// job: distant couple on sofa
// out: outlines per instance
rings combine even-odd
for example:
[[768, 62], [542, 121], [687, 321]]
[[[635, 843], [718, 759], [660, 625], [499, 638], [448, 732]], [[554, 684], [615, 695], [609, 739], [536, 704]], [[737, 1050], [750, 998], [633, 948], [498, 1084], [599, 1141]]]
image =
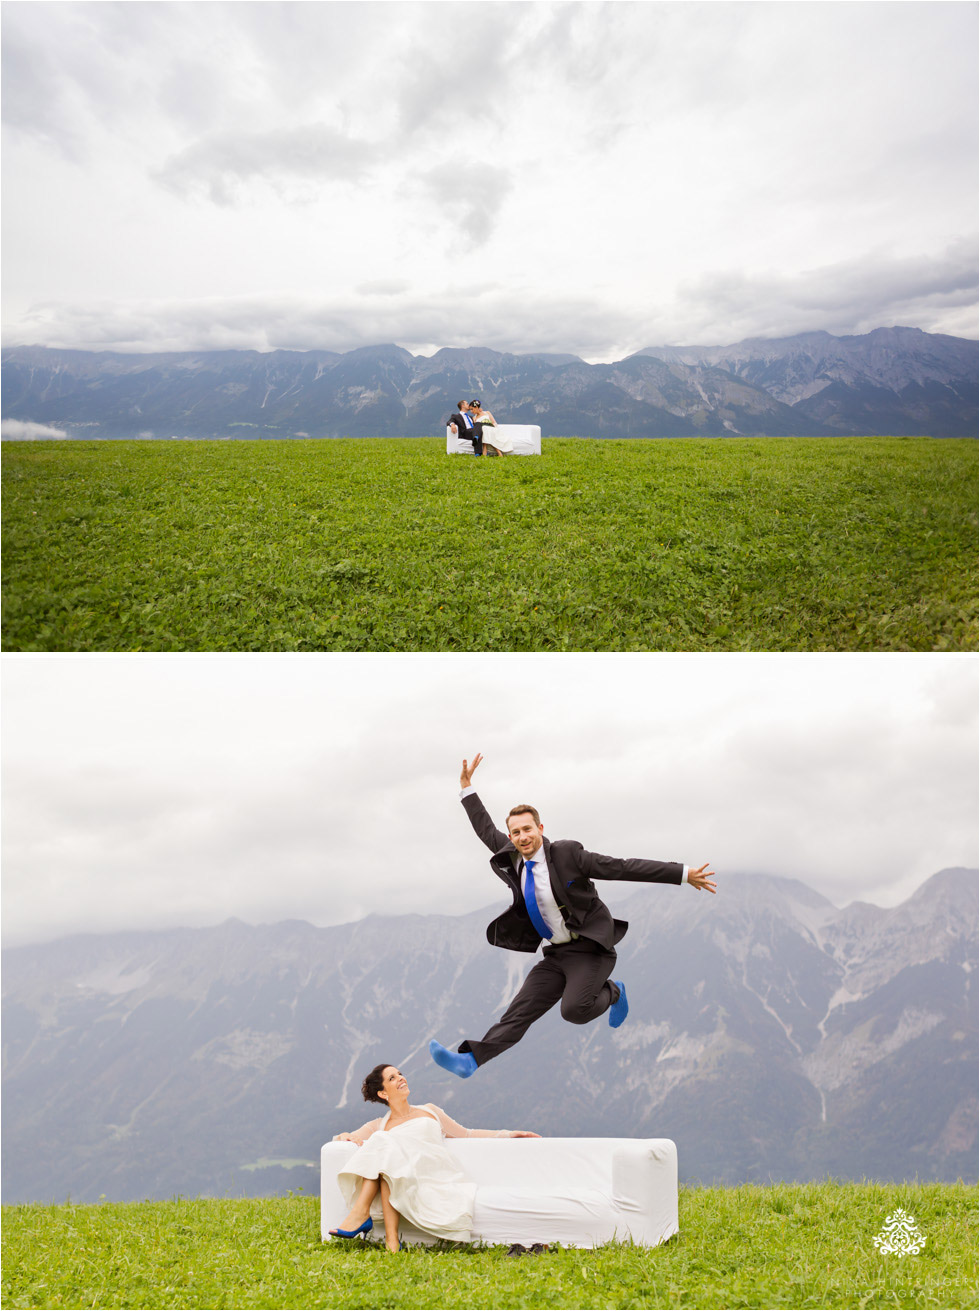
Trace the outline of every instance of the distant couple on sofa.
[[496, 421], [489, 411], [483, 409], [479, 400], [467, 401], [459, 401], [457, 410], [447, 421], [447, 425], [457, 436], [470, 441], [473, 445], [475, 456], [497, 456], [513, 453], [513, 444], [504, 434], [493, 431], [491, 437], [486, 436], [485, 429], [496, 430]]

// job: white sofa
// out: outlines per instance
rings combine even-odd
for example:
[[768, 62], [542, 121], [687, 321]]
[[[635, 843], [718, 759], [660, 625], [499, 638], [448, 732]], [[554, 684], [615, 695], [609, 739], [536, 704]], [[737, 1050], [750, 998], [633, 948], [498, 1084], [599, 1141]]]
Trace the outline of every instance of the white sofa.
[[[468, 1139], [446, 1140], [465, 1174], [477, 1184], [472, 1240], [486, 1244], [541, 1243], [590, 1248], [616, 1240], [650, 1247], [662, 1243], [678, 1231], [677, 1153], [674, 1142], [664, 1139], [546, 1138], [538, 1139]], [[324, 1240], [348, 1213], [336, 1177], [357, 1147], [349, 1142], [328, 1142], [321, 1150], [321, 1235]], [[400, 1235], [409, 1243], [434, 1241], [403, 1220]], [[383, 1241], [383, 1223], [379, 1204], [371, 1239]]]
[[[492, 435], [495, 431], [509, 437], [513, 445], [513, 453], [522, 455], [541, 454], [541, 431], [538, 425], [497, 425], [495, 429], [487, 429], [487, 440], [492, 444], [493, 439]], [[474, 447], [470, 440], [456, 435], [448, 424], [446, 429], [447, 447], [447, 454], [474, 454]]]

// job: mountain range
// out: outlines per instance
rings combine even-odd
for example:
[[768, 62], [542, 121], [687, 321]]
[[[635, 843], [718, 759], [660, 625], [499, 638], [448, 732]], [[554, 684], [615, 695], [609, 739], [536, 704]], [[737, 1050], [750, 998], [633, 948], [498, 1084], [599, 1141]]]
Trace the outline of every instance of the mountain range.
[[499, 906], [460, 917], [376, 914], [351, 925], [320, 929], [298, 920], [252, 927], [234, 919], [214, 928], [84, 935], [3, 952], [3, 1194], [5, 1202], [159, 1198], [319, 1189], [316, 1163], [322, 1142], [373, 1117], [358, 1093], [363, 1074], [381, 1060], [401, 1066], [417, 1101], [434, 1100], [467, 1126], [526, 1128], [554, 1136], [670, 1136], [678, 1145], [682, 1181], [728, 1182], [826, 1178], [977, 1179], [977, 870], [947, 869], [934, 875], [903, 903], [889, 910], [857, 901], [841, 910], [805, 884], [786, 878], [731, 874], [716, 898], [668, 886], [614, 888], [613, 909], [631, 921], [615, 975], [627, 981], [632, 1011], [622, 1028], [568, 1026], [553, 1010], [519, 1044], [463, 1083], [432, 1065], [426, 1043], [480, 1036], [516, 990], [532, 958], [488, 947], [483, 928]]
[[978, 420], [978, 347], [975, 341], [895, 326], [844, 338], [820, 331], [780, 339], [753, 339], [723, 347], [649, 347], [613, 364], [589, 364], [571, 354], [506, 354], [485, 348], [438, 350], [432, 357], [416, 356], [393, 344], [341, 352], [322, 351], [225, 351], [142, 354], [74, 351], [19, 345], [2, 354], [3, 418], [60, 428], [72, 437], [243, 438], [441, 435], [457, 400], [478, 396], [500, 422], [538, 424], [544, 436], [657, 437], [749, 435], [929, 435], [937, 437], [977, 437]]

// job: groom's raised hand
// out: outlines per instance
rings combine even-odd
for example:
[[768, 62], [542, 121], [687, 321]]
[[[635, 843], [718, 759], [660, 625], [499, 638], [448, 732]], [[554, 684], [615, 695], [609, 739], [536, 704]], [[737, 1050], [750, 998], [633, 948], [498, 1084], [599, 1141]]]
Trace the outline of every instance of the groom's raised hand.
[[483, 758], [481, 754], [477, 753], [472, 762], [468, 764], [466, 760], [463, 760], [460, 778], [460, 783], [461, 789], [465, 789], [471, 786], [472, 775], [481, 762]]
[[704, 890], [716, 893], [716, 885], [709, 880], [716, 877], [715, 872], [707, 869], [710, 862], [707, 862], [698, 869], [689, 869], [687, 881], [699, 891]]

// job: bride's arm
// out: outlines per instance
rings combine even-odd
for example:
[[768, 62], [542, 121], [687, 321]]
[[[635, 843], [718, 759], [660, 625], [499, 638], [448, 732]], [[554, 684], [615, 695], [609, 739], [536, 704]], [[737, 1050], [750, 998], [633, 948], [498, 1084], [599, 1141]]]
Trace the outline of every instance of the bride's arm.
[[352, 1133], [342, 1133], [334, 1136], [333, 1141], [349, 1141], [361, 1146], [379, 1127], [381, 1122], [380, 1117], [376, 1119], [368, 1122]]
[[429, 1104], [430, 1108], [437, 1114], [445, 1136], [451, 1138], [539, 1138], [538, 1134], [526, 1131], [496, 1130], [498, 1131], [487, 1130], [467, 1129], [460, 1125], [437, 1106]]

